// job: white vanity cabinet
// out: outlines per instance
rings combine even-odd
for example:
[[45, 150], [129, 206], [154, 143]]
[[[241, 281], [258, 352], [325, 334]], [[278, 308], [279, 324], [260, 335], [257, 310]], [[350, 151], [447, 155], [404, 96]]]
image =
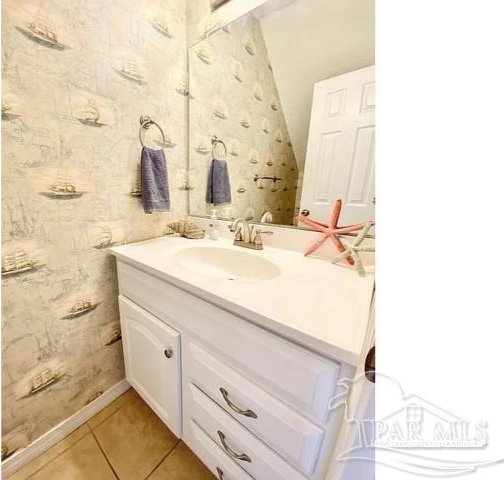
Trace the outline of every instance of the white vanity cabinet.
[[330, 411], [329, 406], [332, 398], [340, 392], [338, 381], [344, 376], [352, 375], [355, 368], [319, 354], [240, 317], [122, 260], [118, 260], [119, 299], [127, 379], [172, 431], [181, 438], [220, 480], [323, 480], [335, 445], [342, 418], [341, 412]]
[[128, 381], [140, 395], [177, 437], [181, 437], [181, 367], [180, 334], [172, 328], [123, 296], [119, 296], [119, 302], [126, 377]]

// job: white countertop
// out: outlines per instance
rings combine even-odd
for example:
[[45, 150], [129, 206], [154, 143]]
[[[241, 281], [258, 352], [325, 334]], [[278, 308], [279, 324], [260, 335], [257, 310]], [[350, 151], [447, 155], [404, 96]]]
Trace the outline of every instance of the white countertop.
[[[234, 246], [228, 238], [214, 241], [208, 239], [192, 240], [176, 237], [162, 237], [142, 242], [115, 247], [108, 250], [116, 257], [203, 299], [324, 355], [355, 366], [360, 356], [367, 328], [374, 282], [373, 274], [361, 279], [355, 271], [333, 265], [328, 260], [306, 257], [300, 253], [266, 246], [261, 252]], [[175, 259], [175, 254], [183, 249], [201, 246], [227, 248], [242, 251], [265, 258], [276, 264], [283, 272], [275, 279], [250, 281], [221, 279], [188, 270]]]

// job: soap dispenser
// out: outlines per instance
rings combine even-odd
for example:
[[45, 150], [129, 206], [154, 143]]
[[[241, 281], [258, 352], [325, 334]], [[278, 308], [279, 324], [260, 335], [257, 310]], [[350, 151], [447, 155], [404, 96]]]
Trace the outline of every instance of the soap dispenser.
[[210, 217], [209, 228], [209, 238], [212, 240], [218, 240], [218, 236], [217, 217], [217, 211], [216, 209], [212, 209]]

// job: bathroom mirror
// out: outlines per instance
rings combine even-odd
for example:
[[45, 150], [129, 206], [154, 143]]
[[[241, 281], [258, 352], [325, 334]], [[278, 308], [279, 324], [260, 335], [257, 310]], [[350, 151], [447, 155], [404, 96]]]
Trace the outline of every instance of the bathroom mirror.
[[374, 220], [374, 187], [375, 84], [374, 75], [374, 0], [270, 0], [255, 10], [207, 36], [189, 49], [189, 174], [191, 215], [208, 216], [215, 207], [219, 218], [245, 217], [251, 221], [297, 226], [296, 216], [301, 213], [323, 221], [329, 219], [336, 198], [342, 198], [344, 202], [340, 225]]

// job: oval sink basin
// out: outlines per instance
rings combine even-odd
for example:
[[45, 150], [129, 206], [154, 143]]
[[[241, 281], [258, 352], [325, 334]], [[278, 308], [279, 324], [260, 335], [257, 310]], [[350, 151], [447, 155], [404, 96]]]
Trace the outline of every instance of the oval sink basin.
[[175, 254], [176, 261], [182, 266], [198, 274], [210, 276], [222, 279], [235, 280], [268, 280], [276, 278], [281, 274], [281, 270], [272, 262], [259, 256], [248, 253], [224, 248], [214, 247], [192, 247], [181, 250]]

